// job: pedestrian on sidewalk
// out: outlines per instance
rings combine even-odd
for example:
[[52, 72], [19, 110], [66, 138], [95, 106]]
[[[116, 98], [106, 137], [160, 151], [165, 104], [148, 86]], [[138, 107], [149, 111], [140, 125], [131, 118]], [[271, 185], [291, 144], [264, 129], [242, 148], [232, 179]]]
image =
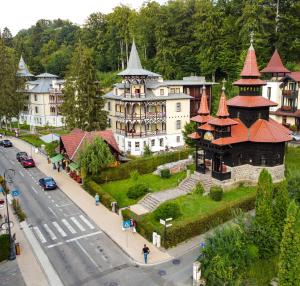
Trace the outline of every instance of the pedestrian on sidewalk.
[[60, 167], [61, 165], [59, 161], [58, 164], [57, 171], [60, 172]]
[[148, 258], [148, 256], [150, 252], [149, 248], [145, 245], [147, 244], [144, 244], [144, 246], [142, 250], [143, 254], [144, 254], [144, 258], [145, 264], [147, 264]]
[[98, 192], [95, 196], [95, 202], [96, 206], [98, 206], [100, 201], [100, 198]]

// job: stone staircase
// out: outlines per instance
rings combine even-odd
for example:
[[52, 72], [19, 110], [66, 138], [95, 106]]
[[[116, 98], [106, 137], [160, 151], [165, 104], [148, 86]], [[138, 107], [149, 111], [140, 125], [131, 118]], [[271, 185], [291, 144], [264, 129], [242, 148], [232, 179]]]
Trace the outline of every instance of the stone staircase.
[[150, 212], [157, 208], [160, 203], [160, 201], [154, 197], [154, 194], [150, 193], [149, 192], [146, 196], [139, 201], [139, 204], [143, 206], [142, 207], [146, 209]]

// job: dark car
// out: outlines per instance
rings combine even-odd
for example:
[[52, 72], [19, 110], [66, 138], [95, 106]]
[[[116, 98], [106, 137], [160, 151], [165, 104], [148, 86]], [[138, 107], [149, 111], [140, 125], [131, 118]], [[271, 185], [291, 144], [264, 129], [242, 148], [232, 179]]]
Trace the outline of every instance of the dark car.
[[6, 139], [4, 140], [3, 140], [1, 145], [6, 148], [7, 147], [12, 147], [13, 145], [11, 141]]
[[28, 157], [28, 154], [25, 152], [18, 152], [16, 155], [16, 159], [20, 162], [22, 158]]
[[44, 190], [53, 190], [57, 188], [56, 182], [55, 182], [53, 178], [49, 177], [46, 177], [41, 179], [40, 178], [39, 183]]
[[21, 164], [24, 168], [33, 167], [35, 167], [35, 163], [33, 159], [29, 157], [21, 157], [21, 161], [20, 159]]

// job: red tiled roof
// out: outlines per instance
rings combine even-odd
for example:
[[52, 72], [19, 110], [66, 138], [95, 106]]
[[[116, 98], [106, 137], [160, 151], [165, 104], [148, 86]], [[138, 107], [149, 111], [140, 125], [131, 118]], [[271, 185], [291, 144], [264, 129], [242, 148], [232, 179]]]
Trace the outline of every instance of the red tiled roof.
[[211, 115], [197, 115], [189, 119], [192, 121], [200, 123], [205, 123], [209, 121], [212, 117]]
[[239, 124], [236, 121], [230, 118], [215, 118], [208, 121], [208, 124], [218, 126], [227, 126]]
[[200, 104], [198, 112], [199, 115], [208, 115], [210, 113], [209, 110], [208, 105], [208, 101], [205, 89], [205, 85], [203, 88], [203, 92], [201, 98]]
[[266, 85], [266, 82], [260, 79], [256, 78], [242, 78], [238, 80], [233, 83], [233, 85], [239, 86], [243, 85], [244, 86], [248, 86], [246, 85], [252, 86], [254, 85], [259, 86]]
[[262, 70], [260, 71], [263, 73], [287, 73], [291, 72], [289, 70], [285, 68], [283, 64], [280, 56], [277, 50], [278, 49], [276, 49], [273, 54], [271, 58], [266, 67]]
[[61, 135], [61, 137], [60, 137], [66, 151], [66, 152], [70, 159], [73, 159], [84, 141], [87, 140], [90, 142], [96, 137], [100, 137], [117, 152], [120, 153], [117, 143], [111, 130], [99, 131], [93, 131], [91, 132], [83, 131], [79, 129], [73, 129], [69, 134], [65, 135]]
[[241, 76], [258, 77], [261, 75], [258, 69], [258, 68], [255, 51], [252, 45], [252, 43], [248, 50], [247, 55], [245, 60], [243, 69], [241, 73], [240, 74]]
[[197, 129], [208, 131], [213, 131], [214, 130], [214, 126], [209, 124], [210, 123], [206, 123], [202, 125]]
[[289, 74], [289, 78], [290, 77], [295, 80], [295, 81], [300, 82], [300, 72], [292, 72]]
[[271, 122], [277, 129], [278, 130], [281, 132], [285, 133], [289, 135], [293, 133], [292, 131], [284, 126], [278, 122], [274, 120], [271, 118], [269, 118], [269, 122]]
[[189, 138], [194, 139], [200, 139], [201, 138], [199, 134], [197, 133], [199, 132], [193, 132], [193, 133], [188, 135]]
[[293, 139], [278, 125], [280, 124], [275, 121], [269, 121], [262, 119], [258, 119], [249, 129], [250, 137], [250, 141], [253, 142], [271, 143], [275, 143], [291, 141]]
[[227, 103], [228, 106], [248, 107], [262, 107], [273, 106], [277, 106], [277, 103], [276, 103], [265, 98], [261, 96], [244, 96], [238, 95], [233, 98], [228, 100]]
[[220, 98], [219, 105], [217, 113], [218, 118], [219, 117], [225, 117], [229, 116], [229, 114], [226, 102], [226, 98], [224, 90], [222, 90], [222, 93]]

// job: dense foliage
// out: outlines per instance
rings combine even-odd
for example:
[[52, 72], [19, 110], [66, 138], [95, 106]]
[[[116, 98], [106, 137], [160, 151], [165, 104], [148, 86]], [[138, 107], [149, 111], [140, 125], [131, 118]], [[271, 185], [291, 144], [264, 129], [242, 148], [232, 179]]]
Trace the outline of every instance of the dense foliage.
[[172, 175], [171, 174], [169, 169], [164, 169], [160, 170], [160, 176], [163, 178], [168, 178]]
[[223, 190], [221, 186], [213, 186], [210, 188], [210, 192], [209, 194], [212, 200], [213, 199], [215, 201], [221, 201], [223, 196]]
[[130, 187], [127, 193], [128, 198], [135, 199], [140, 198], [147, 194], [149, 191], [148, 187], [144, 184], [140, 183], [137, 183]]
[[166, 219], [171, 218], [174, 220], [178, 218], [181, 214], [180, 208], [178, 204], [175, 202], [166, 202], [157, 208], [154, 213], [155, 218], [158, 222], [161, 219]]

